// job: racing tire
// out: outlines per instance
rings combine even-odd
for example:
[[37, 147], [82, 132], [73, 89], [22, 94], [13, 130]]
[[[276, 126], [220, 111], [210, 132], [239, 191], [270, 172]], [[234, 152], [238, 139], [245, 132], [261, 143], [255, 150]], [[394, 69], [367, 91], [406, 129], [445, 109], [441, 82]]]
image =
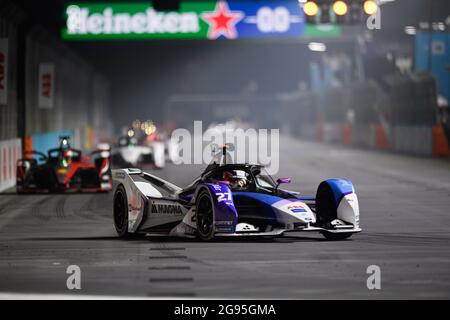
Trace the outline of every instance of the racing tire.
[[119, 185], [114, 195], [113, 205], [114, 225], [119, 237], [126, 238], [130, 236], [130, 234], [128, 231], [128, 206], [125, 188], [121, 185]]
[[196, 220], [197, 232], [198, 238], [204, 241], [211, 240], [214, 236], [215, 231], [214, 224], [214, 206], [212, 200], [208, 191], [204, 189], [205, 190], [200, 191], [197, 197], [196, 202]]
[[317, 219], [320, 225], [325, 226], [337, 218], [337, 206], [336, 201], [334, 197], [334, 194], [330, 186], [326, 183], [321, 183], [318, 188], [316, 196], [316, 205]]

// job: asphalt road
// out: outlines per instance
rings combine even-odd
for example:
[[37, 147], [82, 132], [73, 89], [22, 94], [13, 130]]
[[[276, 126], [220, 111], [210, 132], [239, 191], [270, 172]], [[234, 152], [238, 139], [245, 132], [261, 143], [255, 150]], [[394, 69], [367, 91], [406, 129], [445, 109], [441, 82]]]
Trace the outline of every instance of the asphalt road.
[[[162, 237], [155, 237], [124, 241], [116, 238], [112, 222], [111, 194], [25, 195], [0, 195], [0, 297], [9, 297], [3, 293], [31, 293], [46, 294], [161, 297], [238, 298], [341, 298], [345, 299], [360, 298], [450, 298], [450, 161], [420, 158], [297, 141], [283, 138], [281, 145], [281, 170], [279, 176], [293, 176], [293, 184], [288, 188], [313, 195], [317, 186], [325, 178], [340, 177], [353, 179], [360, 200], [362, 233], [346, 241], [336, 242], [323, 241], [322, 236], [297, 234], [277, 239], [262, 240], [254, 239], [220, 240], [208, 243]], [[183, 184], [199, 173], [198, 167], [176, 167], [171, 165], [158, 173], [176, 183]], [[68, 290], [66, 286], [68, 265], [78, 265], [81, 269], [81, 290]], [[368, 290], [366, 269], [370, 264], [381, 267], [381, 290]]]

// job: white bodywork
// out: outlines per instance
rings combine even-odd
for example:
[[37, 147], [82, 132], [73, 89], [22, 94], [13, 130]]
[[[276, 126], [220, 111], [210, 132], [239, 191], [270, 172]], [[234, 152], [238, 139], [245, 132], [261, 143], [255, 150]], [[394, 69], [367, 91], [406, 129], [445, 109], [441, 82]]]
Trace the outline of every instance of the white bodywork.
[[[152, 219], [147, 218], [142, 226], [146, 228], [172, 222], [181, 221], [188, 211], [183, 206], [179, 205], [172, 201], [163, 199], [163, 195], [150, 183], [142, 181], [134, 181], [131, 175], [143, 173], [138, 169], [120, 169], [118, 170], [113, 170], [113, 177], [115, 186], [121, 183], [124, 187], [126, 192], [128, 205], [128, 232], [136, 232], [143, 220], [145, 212], [145, 206], [148, 198], [152, 198], [148, 202], [149, 208], [148, 213]], [[154, 179], [159, 179], [153, 176]]]
[[120, 154], [124, 160], [128, 163], [136, 165], [141, 155], [147, 155], [151, 154], [151, 150], [150, 147], [142, 146], [132, 146], [128, 147], [129, 146], [120, 148]]
[[153, 155], [154, 165], [159, 168], [163, 168], [165, 165], [165, 146], [163, 142], [155, 141], [146, 146], [137, 145], [122, 147], [119, 150], [119, 152], [124, 161], [128, 163], [133, 165], [137, 165], [142, 155]]

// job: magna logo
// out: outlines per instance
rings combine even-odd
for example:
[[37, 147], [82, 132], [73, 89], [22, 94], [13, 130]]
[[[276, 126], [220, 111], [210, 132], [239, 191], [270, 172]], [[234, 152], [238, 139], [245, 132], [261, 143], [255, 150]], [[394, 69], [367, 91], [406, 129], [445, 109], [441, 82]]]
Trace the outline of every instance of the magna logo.
[[152, 213], [167, 214], [174, 214], [174, 215], [183, 213], [181, 207], [178, 205], [168, 204], [164, 204], [152, 203], [151, 210]]

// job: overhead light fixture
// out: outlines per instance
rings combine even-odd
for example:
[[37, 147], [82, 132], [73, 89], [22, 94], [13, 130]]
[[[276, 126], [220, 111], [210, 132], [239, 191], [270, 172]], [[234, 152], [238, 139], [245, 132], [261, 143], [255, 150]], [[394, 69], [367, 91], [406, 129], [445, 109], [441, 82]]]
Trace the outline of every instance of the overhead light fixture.
[[318, 14], [319, 9], [317, 4], [313, 1], [308, 1], [304, 4], [303, 8], [304, 12], [307, 16], [314, 16]]
[[313, 51], [314, 52], [325, 52], [327, 49], [326, 45], [324, 43], [314, 42], [310, 42], [308, 45], [309, 50]]
[[432, 29], [435, 31], [445, 31], [446, 27], [444, 23], [442, 22], [433, 22], [432, 25]]
[[417, 31], [416, 32], [416, 27], [412, 26], [406, 26], [404, 29], [405, 33], [408, 35], [415, 35]]
[[345, 15], [348, 11], [348, 7], [346, 3], [343, 1], [339, 0], [334, 2], [332, 7], [335, 14], [339, 16], [341, 16]]
[[368, 0], [364, 2], [363, 7], [364, 11], [367, 15], [371, 15], [376, 14], [379, 8], [378, 9], [378, 5], [375, 1], [371, 0]]

